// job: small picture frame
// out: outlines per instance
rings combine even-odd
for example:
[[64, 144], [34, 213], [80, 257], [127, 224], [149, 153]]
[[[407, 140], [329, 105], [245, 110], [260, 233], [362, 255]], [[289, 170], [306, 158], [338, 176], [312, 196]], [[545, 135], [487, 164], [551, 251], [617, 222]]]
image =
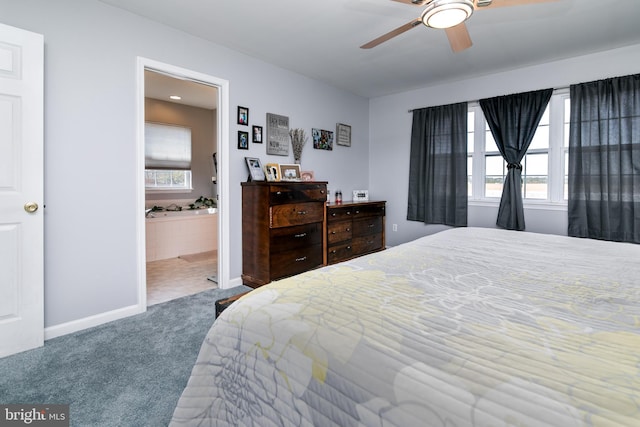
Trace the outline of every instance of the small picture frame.
[[246, 107], [238, 106], [237, 109], [237, 124], [242, 125], [248, 126], [249, 122], [249, 109]]
[[354, 201], [368, 201], [369, 197], [368, 190], [353, 190], [352, 199]]
[[238, 131], [238, 149], [242, 149], [247, 150], [249, 149], [249, 137], [248, 132], [244, 131]]
[[260, 159], [251, 157], [244, 157], [250, 174], [250, 181], [265, 181], [265, 175]]
[[300, 165], [296, 164], [279, 164], [280, 176], [280, 181], [301, 181], [301, 176]]
[[267, 181], [272, 182], [276, 182], [280, 181], [280, 174], [279, 165], [276, 163], [267, 163], [264, 168], [266, 179]]
[[252, 125], [252, 142], [255, 143], [262, 143], [263, 141], [263, 127], [254, 125], [253, 127]]
[[301, 171], [301, 180], [304, 181], [313, 181], [315, 180], [314, 175], [314, 171]]
[[351, 146], [351, 126], [346, 124], [338, 123], [336, 125], [337, 142], [338, 145], [347, 146]]
[[313, 145], [314, 149], [331, 150], [333, 149], [334, 133], [333, 131], [312, 128], [312, 133]]

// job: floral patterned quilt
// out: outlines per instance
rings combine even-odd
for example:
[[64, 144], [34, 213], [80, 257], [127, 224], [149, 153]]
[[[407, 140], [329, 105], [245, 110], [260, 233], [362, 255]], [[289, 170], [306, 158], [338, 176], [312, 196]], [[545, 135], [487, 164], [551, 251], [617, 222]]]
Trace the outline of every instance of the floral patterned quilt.
[[447, 426], [640, 426], [640, 245], [609, 242], [494, 229], [462, 228], [449, 230], [344, 263], [321, 268], [256, 289], [228, 308], [214, 323], [205, 340], [187, 386], [177, 404], [171, 426]]

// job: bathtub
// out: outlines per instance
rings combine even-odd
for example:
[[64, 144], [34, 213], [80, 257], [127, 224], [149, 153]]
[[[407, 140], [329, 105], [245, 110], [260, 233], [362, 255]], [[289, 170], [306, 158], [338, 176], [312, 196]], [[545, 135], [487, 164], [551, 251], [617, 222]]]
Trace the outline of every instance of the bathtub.
[[151, 212], [145, 217], [146, 239], [146, 262], [178, 257], [191, 254], [218, 250], [218, 234], [217, 230], [218, 218], [217, 208], [189, 209], [179, 211], [159, 211]]

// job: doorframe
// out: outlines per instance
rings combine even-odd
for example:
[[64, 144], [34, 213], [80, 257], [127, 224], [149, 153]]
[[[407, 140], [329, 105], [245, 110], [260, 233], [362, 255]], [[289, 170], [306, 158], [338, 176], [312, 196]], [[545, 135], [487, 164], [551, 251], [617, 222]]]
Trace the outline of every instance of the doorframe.
[[137, 179], [136, 192], [136, 211], [138, 287], [138, 306], [141, 311], [145, 311], [147, 306], [146, 287], [146, 252], [145, 201], [144, 160], [145, 155], [144, 144], [145, 102], [145, 82], [144, 73], [145, 69], [162, 73], [176, 78], [189, 80], [207, 85], [216, 87], [218, 95], [216, 148], [219, 167], [217, 175], [218, 191], [218, 288], [223, 289], [230, 287], [230, 273], [229, 206], [226, 202], [229, 191], [229, 157], [228, 144], [222, 143], [229, 140], [229, 81], [224, 79], [142, 57], [137, 57], [136, 132], [136, 175]]

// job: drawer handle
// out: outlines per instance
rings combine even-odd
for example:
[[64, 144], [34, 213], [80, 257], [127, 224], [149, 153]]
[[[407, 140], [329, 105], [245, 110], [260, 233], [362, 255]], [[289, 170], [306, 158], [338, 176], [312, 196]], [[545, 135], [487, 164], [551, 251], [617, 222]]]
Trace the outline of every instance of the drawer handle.
[[331, 253], [331, 254], [335, 254], [338, 252], [336, 250], [332, 250]]
[[305, 257], [297, 258], [296, 257], [296, 262], [306, 261], [305, 260], [307, 259], [306, 255]]
[[305, 211], [298, 211], [298, 214], [301, 215], [305, 215], [308, 213]]
[[324, 190], [320, 190], [321, 195], [322, 194], [325, 194], [325, 191]]
[[358, 210], [356, 210], [355, 214], [359, 214], [361, 212]]
[[345, 232], [346, 231], [348, 232], [351, 231], [350, 228], [346, 228]]
[[277, 191], [276, 193], [277, 195], [281, 195], [283, 193], [281, 191]]
[[376, 224], [369, 224], [369, 228], [373, 228], [375, 225]]
[[294, 237], [297, 238], [301, 238], [306, 236], [308, 234], [306, 233], [302, 233], [298, 234], [295, 234]]
[[345, 214], [350, 215], [351, 213], [351, 211], [347, 211], [347, 213]]
[[352, 249], [351, 246], [347, 246], [346, 248], [347, 250], [351, 250]]
[[336, 213], [332, 213], [332, 216], [335, 217], [336, 215]]
[[331, 231], [331, 234], [334, 235], [336, 234], [336, 231]]

